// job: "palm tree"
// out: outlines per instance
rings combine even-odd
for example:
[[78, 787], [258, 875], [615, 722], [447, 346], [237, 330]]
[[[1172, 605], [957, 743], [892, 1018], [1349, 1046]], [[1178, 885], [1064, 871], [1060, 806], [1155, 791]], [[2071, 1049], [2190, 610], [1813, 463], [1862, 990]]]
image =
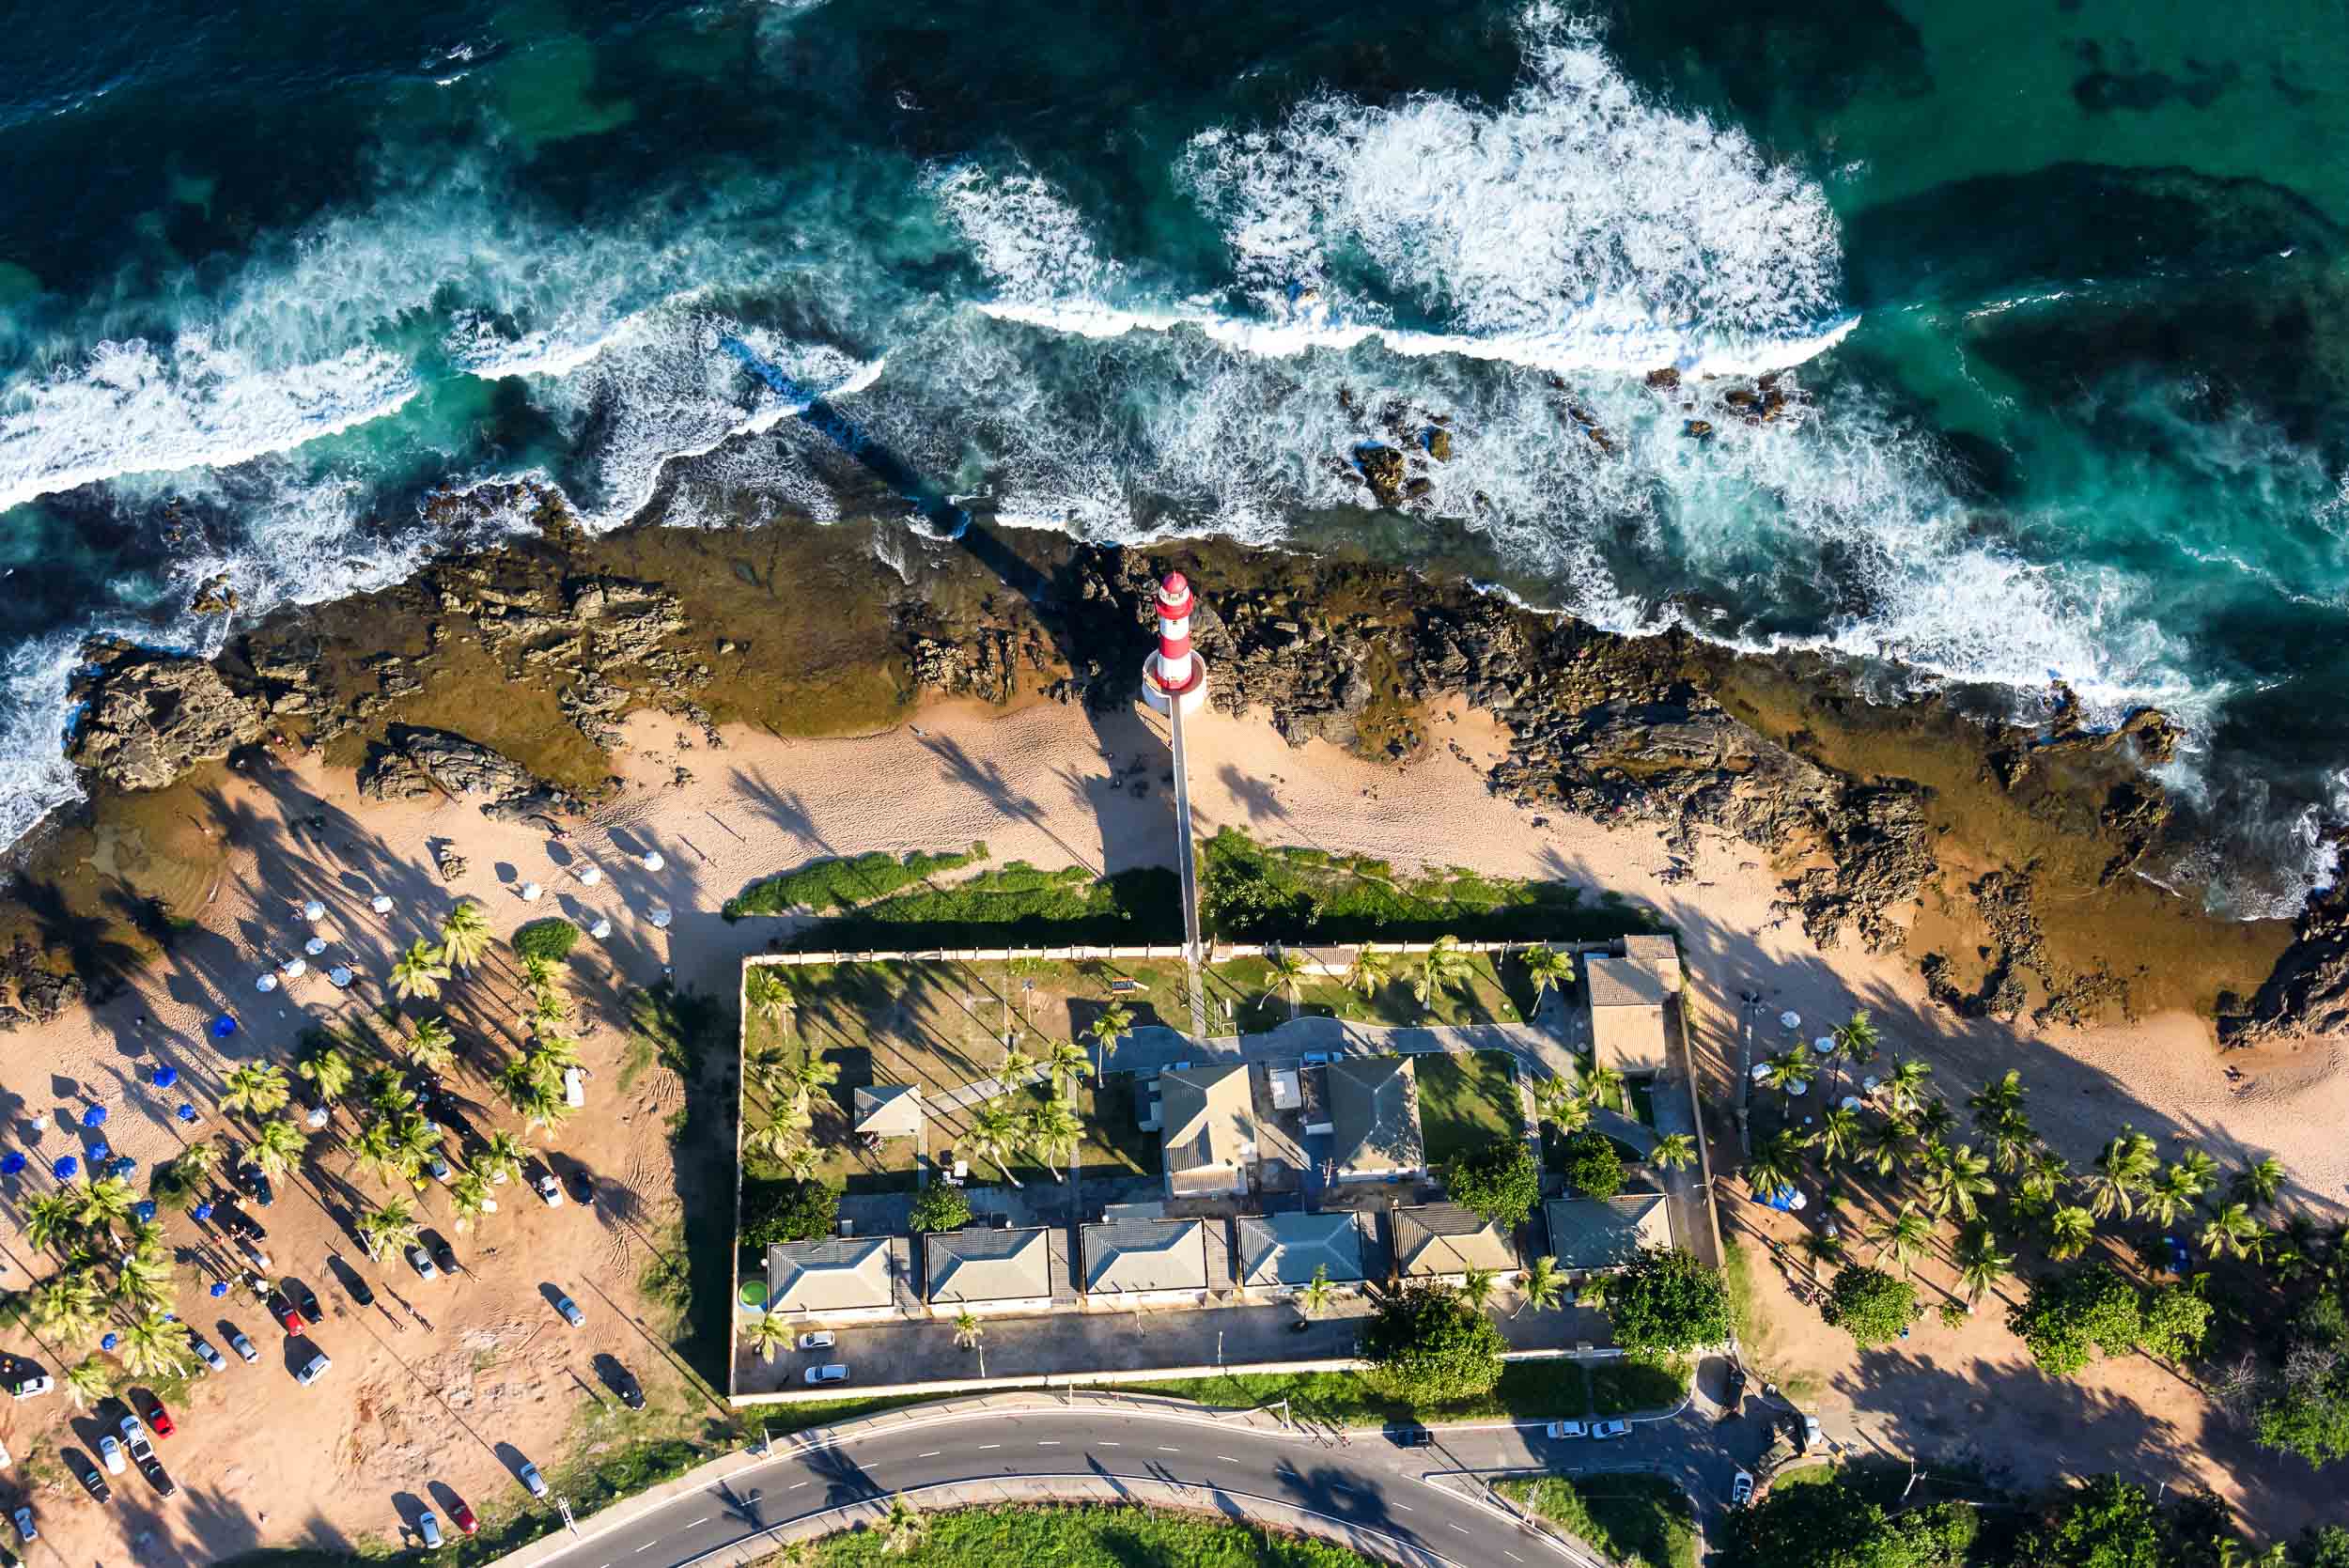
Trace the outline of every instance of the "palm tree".
[[559, 991], [551, 988], [536, 995], [521, 1021], [535, 1033], [542, 1035], [558, 1032], [568, 1022], [572, 1015], [572, 1008], [568, 1000]]
[[1460, 948], [1456, 937], [1446, 935], [1439, 938], [1423, 957], [1420, 971], [1413, 981], [1414, 997], [1424, 1006], [1434, 992], [1451, 987], [1466, 978], [1470, 969], [1470, 955]]
[[817, 1090], [828, 1088], [839, 1079], [841, 1072], [839, 1065], [826, 1060], [812, 1050], [786, 1064], [786, 1072], [792, 1090], [792, 1102], [801, 1115], [809, 1115], [812, 1097]]
[[803, 1137], [795, 1136], [776, 1151], [774, 1157], [788, 1176], [802, 1183], [813, 1180], [821, 1166], [821, 1157], [813, 1143]]
[[533, 954], [524, 956], [520, 967], [521, 985], [525, 993], [534, 996], [542, 994], [553, 988], [558, 979], [558, 970], [554, 961], [541, 955]]
[[2253, 1208], [2271, 1206], [2279, 1195], [2286, 1174], [2281, 1163], [2273, 1157], [2265, 1157], [2248, 1165], [2235, 1175], [2232, 1190], [2236, 1198]]
[[553, 1077], [558, 1078], [563, 1070], [580, 1064], [580, 1041], [567, 1035], [550, 1032], [538, 1035], [526, 1053], [534, 1063]]
[[118, 1261], [114, 1295], [116, 1301], [136, 1310], [158, 1312], [167, 1309], [176, 1298], [175, 1271], [169, 1258], [157, 1249], [132, 1252]]
[[486, 916], [477, 905], [469, 900], [459, 900], [443, 917], [440, 926], [441, 952], [447, 964], [459, 969], [471, 969], [488, 950], [493, 935]]
[[1960, 1219], [1970, 1221], [1977, 1216], [1979, 1200], [1991, 1194], [1996, 1187], [1988, 1174], [1989, 1159], [1974, 1153], [1970, 1146], [1962, 1145], [1954, 1150], [1945, 1150], [1929, 1159], [1922, 1180], [1927, 1201], [1937, 1217], [1954, 1212]]
[[1895, 1115], [1913, 1119], [1922, 1104], [1925, 1083], [1931, 1073], [1930, 1064], [1910, 1058], [1896, 1063], [1883, 1085], [1887, 1104]]
[[2197, 1238], [2208, 1256], [2215, 1259], [2223, 1251], [2237, 1259], [2258, 1255], [2263, 1243], [2265, 1233], [2251, 1214], [2248, 1205], [2239, 1202], [2230, 1202], [2216, 1209]]
[[115, 1387], [113, 1375], [108, 1365], [96, 1355], [90, 1355], [69, 1369], [64, 1379], [67, 1395], [78, 1408], [86, 1408], [113, 1395]]
[[750, 970], [745, 978], [745, 1000], [754, 1012], [776, 1025], [786, 1039], [789, 1032], [786, 1020], [797, 1012], [798, 999], [795, 987], [784, 972], [773, 966], [760, 966]]
[[442, 1136], [438, 1128], [419, 1114], [412, 1112], [401, 1117], [392, 1131], [392, 1150], [402, 1175], [420, 1190], [425, 1187], [425, 1175], [432, 1158], [441, 1149]]
[[1058, 1165], [1072, 1157], [1082, 1135], [1082, 1126], [1066, 1102], [1056, 1098], [1030, 1111], [1023, 1130], [1027, 1145], [1043, 1159], [1056, 1183], [1064, 1178]]
[[389, 1119], [381, 1119], [370, 1123], [361, 1130], [354, 1146], [355, 1160], [378, 1180], [386, 1184], [406, 1179], [407, 1171], [403, 1156], [395, 1140], [395, 1122]]
[[1570, 954], [1550, 947], [1540, 946], [1526, 949], [1518, 955], [1533, 989], [1533, 1011], [1538, 1011], [1546, 993], [1555, 987], [1563, 994], [1564, 986], [1572, 982], [1575, 971]]
[[1072, 1099], [1079, 1080], [1094, 1072], [1091, 1060], [1085, 1050], [1072, 1040], [1055, 1040], [1050, 1043], [1044, 1062], [1054, 1098]]
[[1977, 1130], [1986, 1132], [2010, 1115], [2019, 1113], [2026, 1094], [2018, 1070], [2011, 1069], [2002, 1078], [1986, 1083], [1982, 1090], [1968, 1097], [1968, 1105]]
[[2032, 1212], [2043, 1210], [2054, 1202], [2060, 1188], [2069, 1174], [2068, 1161], [2052, 1150], [2042, 1145], [2034, 1148], [2021, 1162], [2016, 1196]]
[[1867, 1140], [1867, 1154], [1873, 1160], [1879, 1175], [1890, 1175], [1893, 1170], [1906, 1159], [1916, 1137], [1916, 1130], [1912, 1122], [1905, 1115], [1893, 1114], [1882, 1118]]
[[1539, 1310], [1550, 1310], [1557, 1307], [1564, 1290], [1565, 1278], [1553, 1256], [1542, 1255], [1532, 1259], [1520, 1278], [1520, 1313], [1528, 1305]]
[[2093, 1163], [2093, 1174], [2088, 1178], [2091, 1191], [2090, 1210], [2099, 1219], [2116, 1209], [2123, 1219], [2133, 1217], [2137, 1198], [2148, 1188], [2159, 1160], [2153, 1138], [2124, 1126], [2122, 1133], [2110, 1141]]
[[442, 1017], [436, 1016], [418, 1022], [406, 1041], [407, 1055], [413, 1067], [436, 1074], [445, 1069], [455, 1058], [456, 1043], [453, 1032]]
[[252, 1159], [266, 1174], [277, 1175], [301, 1157], [307, 1146], [307, 1135], [290, 1120], [279, 1117], [261, 1125], [251, 1147]]
[[393, 963], [389, 978], [394, 995], [403, 1000], [413, 998], [432, 999], [439, 996], [442, 984], [451, 977], [451, 969], [443, 960], [441, 950], [418, 939]]
[[1035, 1066], [1035, 1059], [1015, 1041], [1005, 1048], [1003, 1059], [995, 1075], [1000, 1085], [1006, 1089], [1017, 1087], [1024, 1080], [1025, 1075]]
[[1491, 1298], [1498, 1281], [1498, 1270], [1471, 1266], [1465, 1270], [1459, 1290], [1461, 1297], [1472, 1308], [1480, 1312], [1486, 1309]]
[[1393, 955], [1363, 945], [1355, 952], [1344, 982], [1348, 988], [1360, 992], [1366, 1001], [1392, 981]]
[[1830, 1058], [1837, 1065], [1836, 1088], [1841, 1089], [1846, 1068], [1871, 1061], [1879, 1050], [1879, 1035], [1866, 1009], [1855, 1009], [1850, 1018], [1832, 1032], [1830, 1037]]
[[1797, 1048], [1771, 1060], [1765, 1065], [1762, 1081], [1781, 1094], [1781, 1111], [1790, 1110], [1792, 1096], [1797, 1089], [1806, 1088], [1815, 1076], [1815, 1062], [1810, 1054]]
[[1959, 1280], [1967, 1292], [1970, 1310], [1978, 1306], [1983, 1296], [2012, 1271], [2014, 1254], [1999, 1252], [1988, 1226], [1975, 1226], [1963, 1233], [1955, 1252]]
[[416, 1104], [416, 1095], [407, 1088], [400, 1072], [388, 1066], [376, 1068], [368, 1074], [366, 1082], [366, 1097], [370, 1111], [380, 1117], [397, 1117]]
[[1133, 1026], [1133, 1012], [1122, 1002], [1111, 1001], [1099, 1014], [1087, 1031], [1099, 1048], [1106, 1051], [1119, 1037]]
[[1823, 1162], [1834, 1162], [1848, 1158], [1857, 1152], [1864, 1129], [1857, 1112], [1847, 1109], [1838, 1108], [1826, 1113], [1818, 1130], [1808, 1140], [1821, 1150]]
[[226, 1109], [248, 1112], [257, 1117], [272, 1114], [286, 1105], [290, 1097], [290, 1089], [285, 1071], [272, 1063], [246, 1063], [233, 1070], [226, 1079], [221, 1102]]
[[2001, 1115], [1984, 1130], [1987, 1145], [1994, 1157], [1998, 1169], [2004, 1172], [2014, 1171], [2025, 1161], [2038, 1146], [2038, 1137], [2029, 1119], [2020, 1110], [2011, 1110]]
[[487, 1212], [490, 1201], [490, 1184], [476, 1171], [469, 1170], [456, 1175], [449, 1185], [450, 1201], [455, 1214], [455, 1227], [460, 1233], [465, 1232]]
[[966, 1306], [953, 1321], [954, 1339], [958, 1347], [968, 1350], [976, 1346], [984, 1336], [983, 1321]]
[[888, 1510], [880, 1524], [885, 1551], [895, 1554], [909, 1551], [919, 1543], [926, 1529], [926, 1520], [908, 1504], [900, 1494], [891, 1498]]
[[2199, 1197], [2215, 1189], [2219, 1172], [2217, 1162], [2209, 1154], [2198, 1149], [2190, 1149], [2181, 1156], [2170, 1168], [2179, 1172], [2182, 1183], [2191, 1188], [2194, 1195]]
[[1899, 1264], [1905, 1278], [1912, 1276], [1914, 1262], [1928, 1250], [1934, 1229], [1933, 1221], [1912, 1202], [1904, 1202], [1891, 1219], [1875, 1231], [1874, 1237], [1879, 1258], [1889, 1250]]
[[85, 1343], [96, 1333], [100, 1320], [97, 1293], [87, 1279], [77, 1272], [64, 1272], [31, 1289], [27, 1298], [27, 1312], [36, 1329], [46, 1337], [69, 1344]]
[[79, 1221], [85, 1229], [110, 1232], [114, 1225], [130, 1217], [136, 1200], [127, 1183], [118, 1177], [103, 1177], [69, 1189], [76, 1200]]
[[2096, 1219], [2089, 1208], [2078, 1205], [2062, 1205], [2054, 1209], [2047, 1218], [2051, 1241], [2049, 1256], [2057, 1261], [2068, 1261], [2080, 1256], [2093, 1237]]
[[319, 1103], [323, 1106], [338, 1099], [348, 1092], [355, 1075], [355, 1070], [350, 1058], [340, 1048], [330, 1045], [322, 1048], [298, 1063], [294, 1071], [310, 1084]]
[[1008, 1172], [1007, 1158], [1020, 1150], [1023, 1125], [1003, 1097], [998, 1096], [976, 1108], [963, 1141], [978, 1156], [996, 1164], [1005, 1179], [1016, 1188], [1023, 1186]]
[[2173, 1165], [2162, 1172], [2141, 1199], [2143, 1210], [2156, 1224], [2165, 1227], [2174, 1224], [2180, 1212], [2192, 1212], [2200, 1192], [2190, 1176]]
[[1552, 1077], [1538, 1080], [1533, 1091], [1537, 1113], [1540, 1119], [1555, 1126], [1562, 1134], [1571, 1135], [1588, 1126], [1591, 1119], [1591, 1107], [1577, 1085], [1563, 1078]]
[[1302, 986], [1310, 963], [1303, 951], [1283, 947], [1273, 951], [1267, 959], [1272, 989], [1286, 996], [1289, 1001], [1291, 1017], [1296, 1016]]
[[160, 1312], [147, 1314], [123, 1328], [119, 1353], [126, 1368], [136, 1376], [171, 1376], [186, 1371], [191, 1364], [192, 1354], [180, 1327]]
[[1296, 1291], [1292, 1299], [1305, 1317], [1311, 1318], [1326, 1309], [1335, 1297], [1336, 1290], [1330, 1280], [1327, 1265], [1319, 1265], [1308, 1283]]
[[1801, 1141], [1787, 1129], [1780, 1129], [1755, 1146], [1745, 1169], [1745, 1179], [1756, 1196], [1765, 1200], [1797, 1186], [1804, 1171]]
[[530, 1150], [509, 1134], [502, 1131], [493, 1135], [473, 1163], [473, 1169], [489, 1179], [492, 1186], [502, 1185], [519, 1175], [521, 1165], [529, 1157]]
[[24, 1228], [27, 1239], [36, 1250], [50, 1250], [70, 1241], [79, 1233], [81, 1203], [70, 1189], [35, 1196], [25, 1206]]
[[370, 1258], [380, 1259], [386, 1249], [397, 1250], [415, 1241], [419, 1229], [412, 1207], [406, 1199], [394, 1198], [362, 1215], [354, 1226]]
[[1592, 1105], [1620, 1111], [1627, 1108], [1625, 1097], [1626, 1079], [1621, 1070], [1604, 1063], [1598, 1063], [1585, 1072], [1585, 1087]]
[[550, 1072], [537, 1053], [509, 1060], [499, 1072], [499, 1089], [515, 1110], [528, 1121], [537, 1121], [550, 1101], [559, 1103], [562, 1097], [557, 1084], [549, 1080], [559, 1076], [559, 1069]]
[[790, 1321], [777, 1314], [770, 1313], [762, 1316], [751, 1327], [748, 1336], [751, 1346], [765, 1362], [771, 1363], [777, 1345], [789, 1346], [795, 1330]]
[[1942, 1141], [1956, 1124], [1956, 1117], [1946, 1100], [1937, 1095], [1924, 1097], [1917, 1109], [1915, 1118], [1921, 1139], [1927, 1144]]
[[1697, 1161], [1698, 1152], [1693, 1135], [1685, 1133], [1673, 1133], [1661, 1136], [1649, 1158], [1658, 1169], [1685, 1169]]

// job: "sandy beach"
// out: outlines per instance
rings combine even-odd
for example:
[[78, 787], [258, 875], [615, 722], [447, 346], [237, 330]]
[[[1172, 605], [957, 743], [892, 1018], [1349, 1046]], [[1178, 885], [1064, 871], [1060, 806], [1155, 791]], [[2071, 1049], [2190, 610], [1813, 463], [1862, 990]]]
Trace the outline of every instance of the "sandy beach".
[[[717, 908], [748, 880], [825, 856], [989, 845], [993, 859], [1112, 871], [1170, 862], [1174, 838], [1162, 738], [1138, 712], [1097, 718], [1049, 702], [1003, 715], [978, 705], [939, 704], [890, 732], [859, 738], [792, 741], [737, 728], [717, 750], [667, 717], [636, 714], [613, 764], [625, 787], [563, 836], [485, 820], [472, 804], [362, 802], [350, 776], [293, 756], [219, 775], [199, 831], [221, 846], [208, 886], [174, 900], [202, 913], [167, 955], [105, 1005], [17, 1034], [0, 1070], [13, 1136], [47, 1161], [84, 1103], [110, 1103], [115, 1146], [148, 1166], [180, 1147], [165, 1097], [142, 1086], [153, 1064], [179, 1066], [201, 1105], [238, 1059], [288, 1060], [303, 1029], [380, 1004], [390, 958], [463, 894], [480, 900], [501, 934], [548, 913], [614, 924], [574, 960], [593, 1066], [615, 1064], [619, 997], [670, 970], [688, 987], [731, 992], [739, 958], [776, 934], [773, 921], [723, 922]], [[2023, 1069], [2037, 1126], [2078, 1164], [2125, 1122], [2155, 1135], [2169, 1155], [2189, 1140], [2229, 1163], [2272, 1152], [2292, 1170], [2291, 1202], [2332, 1204], [2349, 1178], [2349, 1077], [2327, 1048], [2219, 1059], [2206, 1023], [2183, 1014], [2072, 1033], [1962, 1024], [1933, 1006], [1901, 956], [1812, 951], [1797, 924], [1772, 913], [1773, 875], [1750, 847], [1711, 846], [1682, 861], [1654, 834], [1517, 808], [1488, 792], [1480, 770], [1501, 749], [1489, 720], [1455, 709], [1439, 716], [1428, 759], [1405, 768], [1373, 765], [1317, 743], [1293, 751], [1262, 721], [1203, 713], [1189, 735], [1198, 831], [1237, 824], [1264, 839], [1516, 876], [1563, 878], [1650, 907], [1678, 929], [1694, 992], [1701, 1070], [1717, 1103], [1733, 1094], [1751, 1011], [1764, 1052], [1784, 1038], [1780, 1013], [1799, 1013], [1804, 1035], [1863, 1005], [1877, 1015], [1890, 1052], [1924, 1057], [1953, 1101], [2010, 1065]], [[677, 1091], [658, 1073], [603, 1116], [599, 1100], [563, 1138], [564, 1154], [626, 1191], [596, 1229], [566, 1234], [524, 1195], [484, 1227], [482, 1270], [511, 1266], [513, 1293], [428, 1328], [442, 1376], [474, 1388], [485, 1345], [538, 1343], [498, 1386], [499, 1436], [545, 1456], [571, 1423], [557, 1345], [509, 1331], [537, 1306], [513, 1301], [560, 1266], [599, 1290], [631, 1291], [648, 1244], [680, 1202], [659, 1113]], [[186, 1543], [192, 1560], [245, 1544], [391, 1528], [391, 1489], [433, 1466], [460, 1490], [506, 1484], [482, 1453], [436, 1460], [428, 1442], [411, 1441], [408, 1474], [382, 1457], [382, 1421], [413, 1430], [431, 1415], [401, 1355], [378, 1368], [356, 1417], [347, 1398], [272, 1403], [265, 1434], [223, 1436], [179, 1459], [245, 1518]], [[315, 932], [328, 942], [307, 974], [267, 995], [254, 983]], [[32, 1252], [11, 1234], [6, 1284], [23, 1285]], [[39, 1408], [0, 1412], [0, 1436], [16, 1444]], [[507, 1027], [477, 1001], [451, 1015], [487, 1032]], [[647, 1358], [641, 1336], [617, 1329], [614, 1348], [635, 1364]], [[1716, 1171], [1735, 1172], [1735, 1141], [1716, 1132]], [[452, 850], [469, 863], [452, 883], [434, 865]], [[206, 1032], [225, 1013], [243, 1026], [226, 1042]], [[321, 972], [335, 962], [357, 972], [341, 992]], [[1140, 758], [1152, 786], [1136, 795], [1128, 769]], [[328, 908], [314, 927], [299, 908], [313, 897]], [[21, 1177], [7, 1195], [11, 1221], [24, 1194]]]

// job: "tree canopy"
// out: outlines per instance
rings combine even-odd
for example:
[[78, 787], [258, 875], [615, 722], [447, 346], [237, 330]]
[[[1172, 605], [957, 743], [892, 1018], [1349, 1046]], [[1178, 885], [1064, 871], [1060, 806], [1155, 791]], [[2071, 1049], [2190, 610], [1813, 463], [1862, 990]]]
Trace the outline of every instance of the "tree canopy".
[[910, 1218], [911, 1227], [918, 1232], [947, 1231], [960, 1229], [969, 1223], [972, 1212], [966, 1193], [960, 1188], [941, 1184], [935, 1184], [923, 1189], [914, 1201]]
[[1388, 1299], [1369, 1321], [1362, 1342], [1374, 1379], [1393, 1396], [1416, 1405], [1450, 1402], [1488, 1392], [1499, 1381], [1505, 1342], [1494, 1323], [1446, 1284], [1417, 1284]]
[[2093, 1350], [2113, 1357], [2139, 1351], [2182, 1360], [2200, 1353], [2213, 1311], [2191, 1288], [2161, 1284], [2142, 1291], [2108, 1265], [2098, 1264], [2034, 1280], [2027, 1299], [2009, 1311], [2009, 1327], [2022, 1339], [2042, 1369], [2054, 1375], [2069, 1375], [2085, 1367]]
[[1569, 1139], [1563, 1147], [1562, 1168], [1567, 1182], [1584, 1198], [1605, 1198], [1613, 1196], [1622, 1189], [1625, 1174], [1622, 1160], [1610, 1140], [1596, 1131], [1585, 1130]]
[[756, 1183], [754, 1191], [746, 1184], [744, 1209], [746, 1219], [741, 1238], [746, 1245], [760, 1249], [784, 1242], [817, 1240], [830, 1234], [836, 1221], [839, 1191], [817, 1181], [789, 1180], [778, 1183]]
[[1844, 1328], [1860, 1347], [1867, 1348], [1897, 1340], [1920, 1313], [1914, 1285], [1873, 1266], [1852, 1265], [1839, 1270], [1830, 1286], [1822, 1313], [1829, 1324]]
[[1634, 1356], [1660, 1352], [1678, 1352], [1727, 1341], [1731, 1331], [1730, 1301], [1720, 1271], [1707, 1267], [1691, 1254], [1672, 1249], [1648, 1249], [1606, 1284], [1607, 1309], [1617, 1343]]
[[1522, 1221], [1540, 1198], [1540, 1177], [1528, 1144], [1520, 1138], [1500, 1135], [1448, 1166], [1443, 1175], [1452, 1199], [1487, 1220], [1513, 1227]]
[[1761, 1503], [1732, 1515], [1729, 1559], [1735, 1568], [1958, 1568], [1976, 1530], [1972, 1511], [1942, 1502], [1891, 1515], [1862, 1491], [1839, 1480], [1773, 1488]]

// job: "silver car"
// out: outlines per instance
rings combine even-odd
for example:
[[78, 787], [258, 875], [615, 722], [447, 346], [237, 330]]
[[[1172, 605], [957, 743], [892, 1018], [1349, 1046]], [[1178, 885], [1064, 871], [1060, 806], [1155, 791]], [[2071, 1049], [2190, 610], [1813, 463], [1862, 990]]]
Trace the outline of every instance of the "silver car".
[[319, 1351], [295, 1374], [298, 1384], [305, 1387], [315, 1383], [332, 1367], [331, 1359], [327, 1354]]
[[548, 1494], [549, 1486], [533, 1462], [523, 1461], [518, 1470], [518, 1477], [533, 1498], [545, 1498]]
[[576, 1328], [583, 1327], [584, 1321], [583, 1313], [577, 1304], [567, 1295], [559, 1295], [555, 1303], [558, 1312], [569, 1326]]
[[200, 1334], [191, 1330], [189, 1334], [190, 1344], [206, 1367], [214, 1372], [226, 1370], [226, 1362], [220, 1351]]
[[406, 1258], [421, 1278], [428, 1281], [439, 1278], [439, 1271], [428, 1252], [419, 1244], [412, 1243], [405, 1248]]

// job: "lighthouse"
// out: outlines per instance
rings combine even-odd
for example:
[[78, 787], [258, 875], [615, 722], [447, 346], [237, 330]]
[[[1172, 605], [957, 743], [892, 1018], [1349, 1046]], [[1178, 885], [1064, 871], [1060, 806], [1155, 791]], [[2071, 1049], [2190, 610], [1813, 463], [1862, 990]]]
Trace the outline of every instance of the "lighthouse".
[[1143, 696], [1151, 708], [1162, 715], [1173, 716], [1177, 709], [1186, 716], [1196, 711], [1206, 696], [1206, 666], [1190, 645], [1190, 621], [1194, 602], [1188, 582], [1179, 571], [1170, 571], [1159, 585], [1157, 596], [1159, 638], [1158, 650], [1146, 659], [1143, 677]]

